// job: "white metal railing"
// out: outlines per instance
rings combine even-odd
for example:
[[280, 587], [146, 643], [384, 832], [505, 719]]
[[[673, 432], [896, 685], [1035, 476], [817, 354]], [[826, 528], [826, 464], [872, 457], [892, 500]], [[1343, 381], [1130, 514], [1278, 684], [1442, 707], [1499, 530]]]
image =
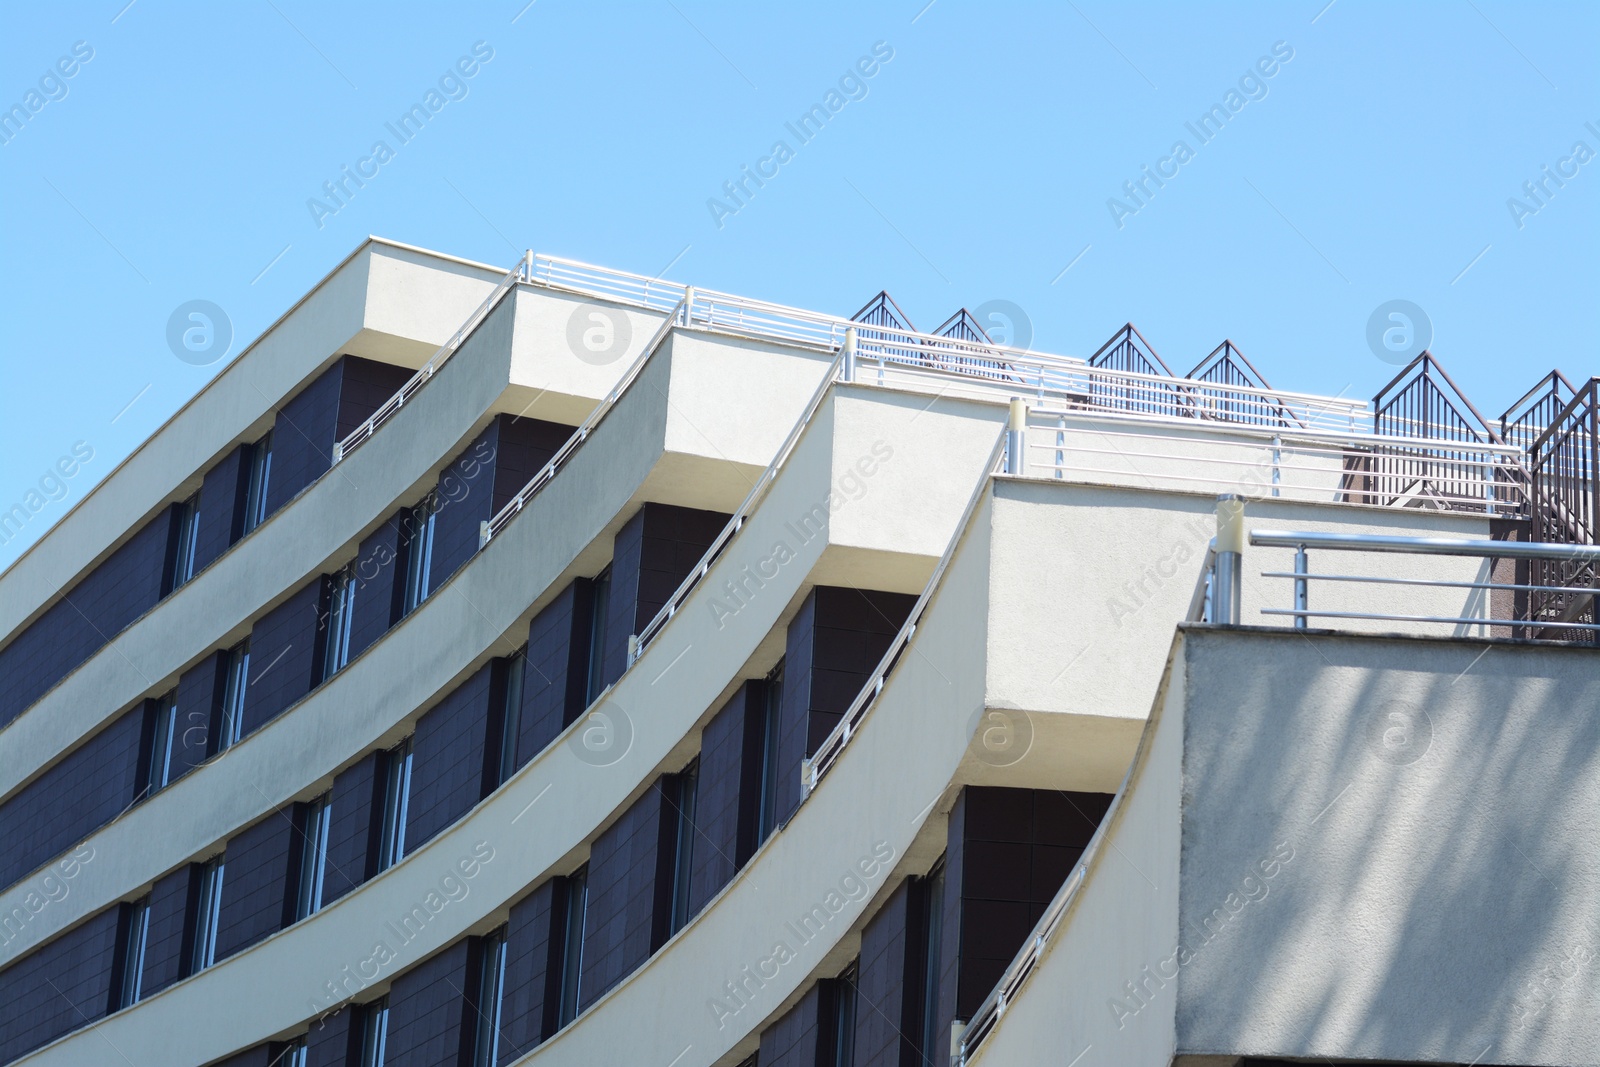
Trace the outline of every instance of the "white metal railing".
[[630, 643], [628, 658], [629, 665], [636, 660], [677, 612], [693, 590], [706, 575], [765, 495], [792, 454], [801, 436], [821, 406], [829, 388], [838, 379], [845, 355], [841, 351], [770, 463], [703, 556], [660, 610]]
[[937, 590], [959, 543], [961, 535], [982, 499], [992, 476], [1000, 470], [1007, 436], [1003, 429], [983, 468], [977, 484], [938, 563], [911, 611], [866, 683], [834, 728], [819, 745], [814, 755], [802, 763], [802, 799], [813, 791], [838, 759], [857, 731], [883, 689], [888, 675], [911, 640], [931, 598]]
[[1592, 565], [1600, 564], [1600, 546], [1398, 536], [1374, 534], [1301, 531], [1253, 530], [1248, 537], [1250, 545], [1296, 548], [1294, 571], [1262, 571], [1262, 577], [1287, 579], [1293, 582], [1293, 608], [1260, 608], [1263, 615], [1293, 618], [1295, 628], [1306, 629], [1311, 618], [1527, 628], [1535, 638], [1554, 630], [1600, 634], [1600, 624], [1579, 622], [1572, 618], [1498, 618], [1490, 616], [1438, 616], [1405, 612], [1316, 610], [1310, 607], [1311, 582], [1351, 583], [1404, 589], [1429, 588], [1467, 589], [1484, 592], [1556, 592], [1569, 594], [1580, 611], [1597, 594], [1594, 586], [1552, 586], [1510, 582], [1450, 580], [1310, 572], [1309, 550], [1378, 553], [1397, 553], [1513, 560], [1555, 561]]
[[[1526, 484], [1517, 447], [1502, 445], [1478, 445], [1350, 432], [1277, 431], [1263, 427], [1209, 423], [1207, 437], [1179, 436], [1151, 428], [1147, 419], [1127, 419], [1101, 412], [1031, 412], [1028, 437], [1029, 474], [1057, 479], [1136, 478], [1157, 487], [1206, 491], [1242, 491], [1251, 496], [1389, 506], [1430, 506], [1444, 509], [1515, 513], [1525, 504]], [[1093, 413], [1093, 425], [1073, 416]]]
[[372, 436], [380, 426], [400, 410], [431, 378], [436, 371], [451, 357], [468, 335], [480, 325], [504, 295], [518, 283], [529, 281], [534, 255], [529, 251], [500, 281], [485, 300], [412, 377], [368, 418], [346, 437], [335, 443], [330, 465], [335, 465]]
[[[952, 1064], [965, 1067], [983, 1040], [989, 1036], [1034, 971], [1086, 881], [1087, 871], [1094, 866], [1125, 801], [1141, 754], [1136, 754], [1097, 829], [1061, 888], [1052, 899], [1019, 951], [1003, 973], [996, 986], [975, 1011], [963, 1029], [957, 1048], [952, 1050]], [[1149, 741], [1141, 739], [1141, 749]]]
[[548, 461], [510, 501], [480, 527], [479, 548], [483, 547], [515, 517], [529, 501], [549, 483], [610, 411], [638, 376], [651, 356], [675, 326], [682, 324], [685, 308], [681, 300], [666, 317], [634, 362], [584, 421]]

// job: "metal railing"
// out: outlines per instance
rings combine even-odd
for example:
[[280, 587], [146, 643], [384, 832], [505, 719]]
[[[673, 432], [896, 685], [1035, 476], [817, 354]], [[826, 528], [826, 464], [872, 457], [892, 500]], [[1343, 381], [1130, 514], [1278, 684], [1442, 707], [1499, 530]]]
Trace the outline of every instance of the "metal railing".
[[[1444, 451], [1435, 440], [1301, 430], [1279, 432], [1265, 427], [1234, 424], [1206, 439], [1176, 438], [1170, 432], [1154, 432], [1143, 419], [1123, 421], [1097, 413], [1094, 426], [1074, 422], [1070, 412], [1037, 410], [1030, 415], [1030, 467], [1057, 480], [1073, 475], [1142, 478], [1154, 486], [1217, 491], [1225, 487], [1255, 496], [1386, 506], [1414, 505], [1449, 510], [1515, 514], [1524, 508], [1525, 480], [1514, 475], [1521, 470], [1519, 450], [1508, 445], [1483, 444], [1472, 450], [1452, 446]], [[1392, 486], [1378, 484], [1365, 473], [1378, 463], [1393, 465], [1403, 461], [1416, 469], [1407, 493], [1397, 496]]]
[[771, 462], [700, 560], [660, 610], [630, 643], [628, 658], [629, 665], [635, 661], [675, 615], [680, 607], [709, 571], [761, 501], [792, 454], [801, 436], [821, 406], [828, 390], [838, 379], [846, 356], [842, 350], [831, 366]]
[[[1295, 627], [1305, 629], [1312, 618], [1510, 627], [1513, 631], [1555, 629], [1600, 633], [1600, 625], [1579, 623], [1562, 619], [1500, 618], [1489, 616], [1443, 616], [1398, 612], [1325, 611], [1311, 608], [1310, 585], [1313, 581], [1349, 583], [1406, 588], [1440, 588], [1515, 593], [1539, 590], [1549, 592], [1552, 586], [1510, 582], [1451, 580], [1309, 572], [1310, 550], [1417, 554], [1492, 559], [1600, 563], [1600, 546], [1542, 544], [1536, 543], [1301, 531], [1253, 530], [1248, 537], [1250, 545], [1296, 549], [1294, 571], [1260, 571], [1262, 577], [1287, 579], [1293, 581], [1295, 608], [1260, 608], [1263, 615], [1293, 618]], [[1596, 591], [1593, 585], [1557, 588], [1570, 595], [1592, 598]]]
[[983, 1041], [991, 1034], [1034, 971], [1086, 881], [1087, 872], [1098, 862], [1100, 854], [1125, 802], [1139, 759], [1136, 755], [1117, 790], [1109, 807], [1076, 864], [1030, 933], [1023, 947], [1007, 967], [994, 989], [975, 1011], [961, 1032], [959, 1043], [951, 1058], [953, 1064], [965, 1067]]
[[367, 419], [343, 439], [335, 443], [330, 465], [335, 465], [352, 451], [371, 438], [378, 428], [401, 409], [431, 378], [462, 344], [466, 337], [482, 323], [497, 304], [516, 284], [529, 280], [534, 256], [530, 250], [502, 279], [483, 302], [411, 378]]
[[634, 362], [584, 421], [528, 483], [489, 520], [480, 525], [479, 548], [483, 547], [513, 519], [533, 497], [548, 484], [604, 418], [636, 379], [651, 356], [675, 326], [682, 325], [686, 306], [681, 302], [670, 312]]
[[1000, 471], [1008, 434], [1003, 429], [986, 461], [977, 484], [937, 565], [906, 619], [865, 684], [834, 728], [818, 746], [813, 756], [802, 761], [802, 800], [812, 792], [836, 762], [864, 720], [884, 687], [886, 679], [911, 640], [932, 597], [938, 588], [961, 539], [961, 535], [985, 494], [992, 475]]

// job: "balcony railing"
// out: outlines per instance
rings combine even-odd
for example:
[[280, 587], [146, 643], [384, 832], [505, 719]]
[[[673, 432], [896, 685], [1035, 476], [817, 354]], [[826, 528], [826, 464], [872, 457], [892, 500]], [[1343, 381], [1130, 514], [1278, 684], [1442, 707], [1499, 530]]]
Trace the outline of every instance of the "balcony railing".
[[484, 301], [412, 377], [365, 421], [346, 437], [335, 443], [330, 463], [335, 465], [351, 452], [372, 437], [378, 428], [401, 409], [431, 378], [436, 371], [451, 357], [464, 341], [487, 317], [500, 300], [520, 282], [528, 281], [533, 259], [530, 251], [505, 275]]
[[1487, 581], [1466, 581], [1337, 573], [1313, 573], [1310, 569], [1311, 550], [1353, 553], [1397, 553], [1556, 563], [1592, 567], [1600, 563], [1600, 546], [1416, 537], [1355, 533], [1255, 530], [1249, 534], [1250, 545], [1296, 548], [1294, 571], [1262, 571], [1261, 576], [1293, 582], [1293, 607], [1260, 609], [1262, 615], [1291, 618], [1296, 628], [1306, 629], [1313, 618], [1509, 628], [1510, 635], [1535, 639], [1561, 639], [1576, 631], [1600, 640], [1600, 625], [1527, 613], [1514, 613], [1512, 617], [1496, 617], [1486, 611], [1484, 615], [1441, 616], [1376, 608], [1368, 611], [1332, 611], [1313, 608], [1312, 582], [1325, 582], [1366, 585], [1386, 589], [1398, 596], [1408, 589], [1435, 588], [1472, 590], [1484, 593], [1492, 611], [1494, 592], [1510, 593], [1512, 604], [1521, 599], [1518, 594], [1557, 592], [1591, 602], [1597, 591], [1593, 584], [1554, 587], [1547, 584]]
[[[1204, 436], [1175, 433], [1171, 427], [1151, 428], [1148, 419], [1109, 417], [1095, 410], [1092, 423], [1075, 417], [1079, 412], [1036, 410], [1029, 414], [1027, 474], [1065, 480], [1136, 482], [1158, 488], [1211, 492], [1233, 491], [1254, 497], [1511, 514], [1523, 511], [1526, 479], [1521, 476], [1521, 452], [1513, 446], [1496, 444], [1469, 446], [1429, 439], [1303, 430], [1273, 430], [1261, 426], [1209, 425]], [[1403, 485], [1391, 484], [1400, 468], [1409, 472]]]

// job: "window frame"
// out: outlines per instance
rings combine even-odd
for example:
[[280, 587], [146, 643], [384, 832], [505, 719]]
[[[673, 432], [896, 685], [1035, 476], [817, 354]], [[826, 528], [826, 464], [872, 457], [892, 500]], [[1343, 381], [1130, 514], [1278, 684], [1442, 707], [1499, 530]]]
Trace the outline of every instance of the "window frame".
[[321, 681], [325, 682], [346, 666], [350, 659], [350, 642], [352, 633], [353, 613], [358, 585], [354, 561], [328, 576], [328, 587], [324, 595]]
[[242, 737], [245, 694], [249, 684], [250, 640], [248, 636], [226, 651], [222, 667], [224, 673], [223, 692], [218, 711], [217, 722], [210, 754], [214, 755], [236, 744]]
[[411, 772], [413, 759], [413, 737], [407, 737], [386, 753], [385, 762], [384, 788], [375, 873], [385, 870], [401, 861], [405, 855], [405, 826], [408, 813]]
[[785, 659], [781, 658], [763, 683], [760, 791], [757, 808], [755, 850], [759, 848], [776, 829], [778, 824], [777, 811], [779, 786], [778, 746], [781, 730], [781, 710], [784, 682]]
[[588, 902], [588, 865], [584, 864], [563, 879], [563, 937], [557, 1007], [557, 1030], [569, 1024], [580, 1014], [582, 965], [585, 946], [584, 932]]
[[293, 921], [298, 921], [314, 914], [322, 908], [325, 883], [325, 875], [332, 809], [330, 791], [301, 804], [297, 828], [301, 837]]
[[673, 847], [672, 883], [669, 898], [665, 940], [670, 938], [688, 924], [693, 915], [690, 909], [692, 885], [692, 865], [699, 778], [699, 756], [673, 777], [671, 799], [673, 803], [675, 821]]
[[267, 491], [270, 478], [273, 430], [269, 428], [262, 436], [249, 446], [248, 464], [243, 495], [243, 509], [239, 538], [247, 535], [266, 520]]
[[194, 914], [192, 920], [192, 942], [188, 962], [187, 975], [197, 974], [216, 963], [216, 946], [220, 917], [221, 897], [225, 871], [225, 853], [219, 853], [202, 864], [199, 872]]
[[590, 627], [588, 638], [588, 667], [585, 691], [585, 707], [590, 707], [605, 689], [605, 637], [609, 616], [609, 594], [612, 582], [612, 567], [608, 564], [591, 581], [589, 592], [591, 598]]
[[389, 997], [385, 995], [363, 1005], [361, 1042], [359, 1056], [360, 1067], [383, 1067], [387, 1053], [387, 1038], [389, 1014]]
[[497, 1067], [502, 1019], [502, 1005], [507, 954], [507, 927], [503, 925], [479, 940], [479, 971], [474, 1007], [477, 1021], [471, 1063], [473, 1067]]
[[508, 659], [506, 664], [504, 700], [503, 704], [498, 767], [495, 788], [505, 783], [518, 768], [518, 738], [521, 726], [527, 655], [526, 644]]
[[407, 615], [421, 605], [431, 593], [431, 562], [435, 531], [435, 518], [437, 511], [437, 490], [431, 490], [418, 504], [407, 510], [401, 531], [404, 538], [405, 570], [402, 583], [401, 616]]
[[126, 924], [122, 932], [123, 940], [121, 951], [122, 965], [115, 1009], [119, 1010], [136, 1004], [142, 997], [142, 975], [148, 948], [150, 897], [147, 895], [130, 903]]
[[193, 578], [197, 550], [200, 512], [199, 507], [199, 491], [186, 499], [173, 505], [172, 526], [164, 568], [162, 597], [169, 596]]
[[140, 792], [141, 799], [147, 799], [173, 782], [173, 760], [179, 740], [177, 694], [175, 689], [151, 701], [148, 727], [148, 744], [142, 754], [143, 787]]

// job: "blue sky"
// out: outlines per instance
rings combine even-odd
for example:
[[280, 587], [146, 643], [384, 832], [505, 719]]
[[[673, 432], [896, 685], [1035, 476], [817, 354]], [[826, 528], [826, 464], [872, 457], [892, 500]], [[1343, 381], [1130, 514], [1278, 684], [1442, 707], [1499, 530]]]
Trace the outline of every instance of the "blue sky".
[[[1347, 0], [1218, 5], [1103, 2], [1016, 5], [933, 2], [767, 5], [648, 0], [609, 9], [557, 0], [456, 4], [326, 4], [303, 0], [242, 0], [227, 5], [111, 0], [94, 4], [11, 5], [0, 40], [0, 108], [37, 106], [0, 146], [0, 230], [4, 235], [0, 416], [0, 510], [18, 501], [80, 441], [94, 456], [0, 557], [4, 567], [369, 233], [503, 265], [530, 249], [692, 283], [846, 315], [886, 287], [922, 329], [995, 299], [1024, 309], [1038, 350], [1085, 356], [1130, 319], [1180, 374], [1228, 336], [1278, 388], [1370, 397], [1396, 370], [1368, 346], [1368, 322], [1380, 304], [1407, 299], [1428, 316], [1436, 354], [1490, 419], [1554, 365], [1573, 377], [1598, 373], [1600, 164], [1600, 122], [1600, 5], [1465, 1], [1398, 5]], [[227, 358], [203, 367], [177, 358], [167, 343], [168, 318], [191, 299], [222, 307], [234, 333]], [[385, 128], [433, 89], [444, 105], [406, 144]], [[787, 127], [833, 91], [836, 114], [804, 143]], [[358, 165], [378, 171], [340, 205], [322, 187]], [[740, 204], [723, 192], [746, 168], [777, 171]], [[1229, 112], [1220, 132], [1190, 130], [1214, 104]]]

